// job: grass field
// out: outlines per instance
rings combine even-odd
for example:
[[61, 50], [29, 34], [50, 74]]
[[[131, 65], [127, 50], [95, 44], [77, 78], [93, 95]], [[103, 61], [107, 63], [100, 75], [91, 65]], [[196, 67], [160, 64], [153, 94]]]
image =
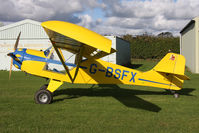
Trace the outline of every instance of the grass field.
[[[13, 72], [11, 81], [8, 80], [8, 72], [4, 71], [0, 71], [0, 132], [21, 133], [21, 132], [28, 133], [44, 132], [49, 133], [49, 132], [56, 133], [60, 132], [69, 133], [199, 133], [199, 75], [196, 74], [186, 73], [191, 79], [190, 81], [186, 81], [184, 85], [184, 89], [180, 91], [180, 98], [176, 99], [171, 95], [167, 94], [163, 89], [147, 87], [120, 85], [113, 85], [101, 86], [64, 84], [61, 88], [54, 93], [54, 100], [52, 104], [46, 105], [34, 104], [34, 94], [42, 85], [46, 83], [45, 79], [40, 78], [28, 75], [27, 76], [22, 72]], [[138, 59], [132, 67], [142, 70], [147, 70], [153, 67], [158, 62], [154, 61], [139, 61]]]

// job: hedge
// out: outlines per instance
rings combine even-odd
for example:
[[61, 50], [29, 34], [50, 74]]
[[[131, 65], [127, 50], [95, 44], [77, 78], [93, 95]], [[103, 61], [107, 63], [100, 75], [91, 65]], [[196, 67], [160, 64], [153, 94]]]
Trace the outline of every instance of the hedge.
[[170, 51], [175, 53], [179, 53], [180, 52], [179, 37], [163, 37], [147, 35], [131, 36], [133, 35], [125, 35], [121, 37], [124, 38], [122, 39], [129, 41], [131, 45], [131, 54], [132, 58], [143, 59], [159, 59], [163, 57]]

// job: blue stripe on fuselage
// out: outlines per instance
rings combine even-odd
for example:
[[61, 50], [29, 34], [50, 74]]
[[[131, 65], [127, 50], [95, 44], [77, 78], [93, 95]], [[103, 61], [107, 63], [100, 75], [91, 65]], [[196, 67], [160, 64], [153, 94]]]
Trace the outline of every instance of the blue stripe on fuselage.
[[[155, 81], [145, 79], [139, 78], [138, 80], [152, 83], [160, 84], [170, 86], [174, 86], [174, 85], [163, 83]], [[176, 86], [175, 85], [175, 87], [176, 87]]]
[[[61, 65], [63, 64], [59, 61], [57, 60], [54, 60], [46, 58], [33, 55], [25, 53], [24, 56], [23, 62], [24, 61], [28, 60], [37, 61], [49, 63]], [[65, 65], [75, 67], [77, 66], [74, 64], [65, 62]]]

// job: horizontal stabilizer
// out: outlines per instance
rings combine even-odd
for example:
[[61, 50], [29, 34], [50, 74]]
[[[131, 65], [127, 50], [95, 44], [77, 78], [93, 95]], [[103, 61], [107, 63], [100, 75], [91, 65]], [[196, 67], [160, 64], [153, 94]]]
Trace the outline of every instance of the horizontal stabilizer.
[[190, 80], [190, 78], [188, 76], [184, 75], [177, 74], [164, 72], [160, 71], [156, 71], [159, 72], [169, 74], [171, 74], [182, 80]]
[[174, 75], [180, 79], [185, 80], [190, 80], [190, 78], [188, 76], [184, 75], [176, 75], [178, 74]]

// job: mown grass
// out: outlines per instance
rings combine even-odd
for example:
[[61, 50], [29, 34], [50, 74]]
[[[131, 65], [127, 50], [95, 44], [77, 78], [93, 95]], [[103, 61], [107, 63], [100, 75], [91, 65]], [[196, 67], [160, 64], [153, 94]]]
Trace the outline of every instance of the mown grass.
[[[180, 91], [180, 98], [176, 99], [171, 95], [167, 94], [163, 89], [147, 87], [120, 85], [94, 85], [96, 86], [88, 85], [79, 85], [65, 84], [58, 90], [54, 94], [54, 100], [52, 104], [46, 105], [34, 104], [34, 94], [42, 85], [46, 83], [45, 79], [40, 78], [28, 75], [27, 76], [22, 72], [12, 72], [12, 80], [8, 80], [8, 71], [0, 71], [0, 132], [12, 132], [10, 133], [19, 132], [29, 133], [42, 132], [51, 132], [55, 133], [59, 132], [82, 133], [100, 133], [104, 132], [119, 133], [129, 133], [136, 132], [143, 133], [147, 132], [156, 133], [170, 133], [174, 132], [181, 133], [195, 133], [199, 132], [199, 75], [188, 72], [186, 74], [192, 79], [189, 81], [185, 81], [184, 89]], [[132, 67], [136, 67], [140, 70], [147, 70], [153, 67], [156, 62], [145, 60], [136, 61]]]

